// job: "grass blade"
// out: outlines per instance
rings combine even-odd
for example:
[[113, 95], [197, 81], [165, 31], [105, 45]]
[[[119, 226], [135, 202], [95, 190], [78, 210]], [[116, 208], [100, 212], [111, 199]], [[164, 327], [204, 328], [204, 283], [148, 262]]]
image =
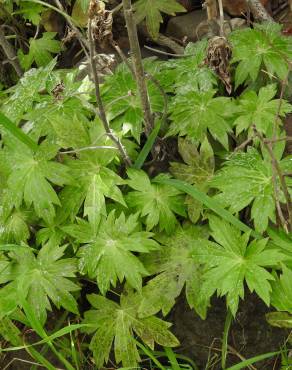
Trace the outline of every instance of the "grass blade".
[[222, 360], [221, 358], [222, 369], [225, 369], [226, 365], [227, 354], [228, 342], [228, 338], [229, 332], [231, 325], [233, 317], [231, 312], [230, 309], [228, 309], [226, 318], [224, 328], [222, 343]]
[[278, 352], [272, 352], [268, 353], [253, 357], [242, 362], [227, 369], [225, 370], [239, 370], [244, 369], [248, 366], [265, 359], [273, 357], [281, 353], [281, 351], [276, 351]]
[[218, 202], [199, 190], [194, 186], [182, 181], [173, 179], [160, 179], [156, 181], [158, 183], [170, 185], [188, 194], [198, 201], [202, 202], [206, 206], [217, 214], [222, 218], [227, 221], [231, 224], [239, 229], [244, 232], [251, 232], [251, 235], [255, 238], [261, 238], [262, 236], [239, 220], [228, 211], [221, 206]]
[[152, 360], [152, 361], [157, 367], [158, 368], [162, 370], [166, 370], [165, 368], [157, 359], [153, 354], [152, 351], [151, 351], [142, 344], [139, 341], [135, 340], [136, 345], [141, 349], [146, 356], [148, 356], [148, 358]]
[[2, 113], [0, 111], [0, 124], [11, 134], [17, 139], [29, 147], [31, 150], [36, 151], [38, 150], [38, 146], [36, 142], [35, 142], [19, 128], [9, 119]]
[[140, 169], [143, 165], [155, 142], [157, 136], [159, 132], [161, 124], [162, 123], [158, 122], [147, 139], [147, 140], [145, 144], [139, 154], [133, 166], [133, 168], [138, 169]]
[[169, 360], [170, 365], [172, 370], [181, 370], [181, 368], [178, 362], [175, 354], [171, 348], [169, 347], [164, 347], [165, 352]]

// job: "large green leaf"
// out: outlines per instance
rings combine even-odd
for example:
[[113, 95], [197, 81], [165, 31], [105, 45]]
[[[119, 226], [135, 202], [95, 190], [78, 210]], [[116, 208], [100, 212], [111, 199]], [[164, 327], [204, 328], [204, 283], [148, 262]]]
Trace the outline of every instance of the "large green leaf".
[[202, 282], [202, 266], [194, 261], [193, 254], [201, 238], [208, 238], [208, 230], [202, 227], [189, 225], [184, 227], [178, 226], [175, 232], [170, 237], [163, 234], [158, 235], [157, 238], [163, 245], [159, 251], [146, 255], [143, 259], [145, 266], [150, 273], [158, 275], [148, 281], [142, 292], [142, 300], [139, 309], [139, 316], [143, 317], [155, 314], [162, 309], [163, 315], [167, 315], [175, 303], [176, 298], [180, 295], [184, 287], [187, 300], [191, 308], [194, 308], [204, 319], [206, 314], [206, 303], [200, 293], [200, 289]]
[[285, 79], [288, 73], [288, 62], [291, 58], [291, 44], [289, 39], [281, 34], [281, 28], [282, 26], [277, 23], [267, 23], [262, 25], [257, 25], [253, 28], [240, 29], [232, 33], [230, 37], [232, 44], [233, 63], [239, 63], [236, 69], [235, 78], [236, 87], [243, 83], [249, 78], [254, 81], [256, 80], [261, 70], [264, 69], [271, 77], [278, 76], [281, 80]]
[[31, 38], [29, 42], [30, 42], [29, 54], [24, 54], [21, 49], [19, 49], [18, 56], [21, 64], [24, 69], [28, 70], [35, 61], [38, 67], [45, 66], [50, 63], [53, 58], [51, 54], [58, 54], [61, 50], [61, 42], [53, 39], [57, 34], [54, 32], [44, 32], [41, 38], [37, 39]]
[[53, 220], [55, 213], [54, 205], [60, 205], [59, 199], [52, 185], [53, 184], [61, 186], [65, 184], [71, 184], [73, 180], [69, 173], [69, 168], [60, 163], [50, 160], [56, 156], [56, 147], [44, 141], [40, 146], [38, 151], [35, 154], [24, 146], [19, 150], [21, 146], [15, 147], [15, 140], [6, 141], [6, 157], [9, 164], [10, 172], [7, 182], [8, 188], [7, 196], [8, 196], [12, 206], [19, 208], [24, 202], [28, 208], [33, 204], [37, 216], [49, 222]]
[[220, 142], [228, 150], [228, 135], [232, 130], [231, 125], [228, 121], [234, 114], [237, 110], [236, 104], [229, 98], [225, 97], [214, 97], [216, 91], [212, 90], [206, 92], [190, 91], [175, 96], [170, 107], [170, 112], [171, 124], [169, 130], [168, 135], [176, 135], [183, 136], [187, 135], [192, 140], [202, 142], [205, 138], [208, 130], [214, 138]]
[[164, 185], [156, 183], [152, 183], [146, 173], [142, 170], [128, 169], [127, 174], [128, 172], [129, 179], [127, 182], [129, 186], [135, 190], [128, 193], [126, 197], [128, 205], [141, 213], [141, 217], [145, 218], [145, 223], [148, 230], [154, 229], [154, 226], [159, 225], [160, 232], [161, 231], [165, 230], [168, 234], [174, 231], [177, 221], [175, 214], [185, 216], [185, 209], [183, 200], [183, 196], [180, 191], [168, 185]]
[[[262, 232], [267, 229], [269, 220], [275, 221], [275, 205], [273, 184], [272, 177], [272, 166], [269, 158], [264, 160], [255, 148], [249, 148], [248, 153], [238, 153], [231, 155], [228, 161], [224, 163], [224, 167], [220, 169], [210, 182], [211, 186], [220, 190], [220, 193], [214, 198], [220, 200], [222, 204], [228, 206], [231, 212], [235, 213], [240, 211], [244, 208], [251, 204], [251, 218], [253, 219], [256, 231]], [[286, 202], [278, 182], [278, 197], [282, 203]]]
[[116, 219], [114, 210], [108, 216], [102, 219], [98, 230], [95, 231], [91, 225], [81, 219], [78, 225], [66, 226], [62, 229], [75, 238], [78, 243], [86, 244], [78, 250], [79, 264], [81, 272], [86, 273], [92, 278], [96, 278], [101, 293], [104, 294], [109, 290], [111, 285], [116, 286], [117, 281], [123, 282], [124, 278], [134, 289], [141, 290], [142, 284], [142, 277], [148, 275], [148, 273], [139, 259], [135, 252], [144, 253], [148, 253], [152, 250], [158, 248], [158, 244], [151, 239], [152, 233], [137, 230], [139, 225], [137, 221], [138, 215], [131, 214], [127, 219], [123, 213]]
[[[209, 185], [206, 183], [212, 178], [215, 166], [213, 150], [206, 137], [202, 143], [199, 151], [196, 146], [191, 140], [179, 138], [178, 147], [179, 152], [185, 163], [171, 162], [170, 171], [175, 178], [197, 186], [202, 191], [207, 193]], [[203, 208], [203, 204], [189, 195], [186, 197], [186, 201], [189, 217], [195, 224], [199, 218]]]
[[[6, 269], [0, 272], [0, 280], [7, 282], [12, 281], [8, 285], [0, 290], [7, 289], [11, 286], [15, 291], [17, 295], [17, 289], [22, 289], [24, 295], [27, 299], [37, 318], [43, 322], [46, 320], [46, 311], [51, 309], [50, 300], [55, 304], [57, 308], [63, 307], [73, 313], [78, 313], [77, 303], [70, 292], [79, 290], [79, 287], [69, 279], [74, 277], [77, 270], [77, 264], [75, 259], [69, 258], [62, 258], [66, 247], [60, 247], [56, 245], [46, 244], [39, 252], [36, 257], [30, 248], [19, 248], [9, 252], [10, 262]], [[15, 306], [21, 303], [19, 299], [15, 298]], [[0, 308], [5, 299], [1, 299], [0, 293]]]
[[108, 362], [110, 351], [113, 345], [116, 363], [122, 362], [123, 366], [132, 368], [136, 366], [140, 358], [135, 339], [135, 334], [141, 338], [141, 340], [153, 350], [155, 342], [162, 346], [173, 347], [179, 344], [174, 335], [168, 329], [172, 325], [154, 316], [142, 318], [138, 318], [138, 309], [141, 297], [140, 295], [129, 292], [121, 295], [120, 305], [102, 296], [94, 294], [88, 295], [88, 299], [94, 309], [85, 312], [85, 324], [96, 325], [93, 330], [89, 329], [88, 332], [95, 332], [91, 340], [90, 347], [94, 357], [97, 368], [101, 368], [103, 364]]
[[288, 113], [292, 111], [292, 106], [282, 99], [280, 104], [280, 99], [273, 99], [277, 93], [277, 89], [276, 85], [270, 84], [260, 89], [258, 94], [252, 90], [245, 92], [239, 99], [239, 112], [238, 117], [233, 124], [236, 126], [237, 135], [245, 130], [249, 130], [249, 134], [251, 137], [254, 133], [250, 126], [255, 125], [258, 131], [272, 138], [276, 116], [283, 117]]
[[207, 270], [203, 277], [204, 281], [201, 289], [204, 295], [211, 297], [217, 289], [218, 295], [227, 297], [227, 305], [234, 316], [238, 308], [239, 298], [244, 298], [244, 281], [251, 292], [255, 291], [264, 302], [268, 305], [270, 304], [270, 296], [272, 289], [270, 281], [276, 280], [266, 267], [277, 266], [285, 257], [280, 250], [266, 248], [268, 239], [254, 240], [249, 243], [250, 233], [241, 234], [239, 230], [224, 221], [220, 220], [217, 216], [211, 216], [210, 220], [211, 234], [215, 242], [213, 242], [203, 239], [196, 249], [193, 253], [194, 261], [206, 264]]

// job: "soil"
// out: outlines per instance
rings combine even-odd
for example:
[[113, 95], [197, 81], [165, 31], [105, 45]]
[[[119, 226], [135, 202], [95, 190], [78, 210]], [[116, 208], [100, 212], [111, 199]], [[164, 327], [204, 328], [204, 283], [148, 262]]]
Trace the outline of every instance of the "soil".
[[[180, 341], [179, 352], [193, 360], [197, 365], [200, 370], [221, 370], [221, 343], [226, 315], [226, 309], [225, 300], [216, 298], [212, 301], [212, 305], [208, 312], [207, 320], [203, 320], [190, 309], [185, 301], [184, 297], [181, 297], [171, 314], [168, 320], [174, 323], [173, 331]], [[251, 357], [273, 351], [277, 351], [283, 345], [288, 334], [287, 330], [271, 327], [265, 319], [265, 314], [271, 311], [255, 294], [247, 294], [245, 300], [240, 302], [239, 310], [230, 330], [228, 342], [229, 346], [229, 350], [227, 366], [231, 366]], [[255, 364], [253, 369], [264, 370], [277, 370], [281, 368], [279, 359], [272, 358], [262, 362]]]

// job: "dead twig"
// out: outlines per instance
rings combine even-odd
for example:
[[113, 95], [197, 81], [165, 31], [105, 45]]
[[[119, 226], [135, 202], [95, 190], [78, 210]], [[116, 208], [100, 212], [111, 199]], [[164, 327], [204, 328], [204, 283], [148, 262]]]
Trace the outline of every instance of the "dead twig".
[[0, 25], [0, 45], [2, 48], [7, 58], [9, 63], [12, 65], [16, 72], [19, 78], [20, 77], [23, 75], [23, 72], [18, 59], [13, 48], [10, 44], [6, 39], [5, 34], [2, 27]]
[[95, 93], [99, 110], [98, 114], [103, 124], [105, 130], [107, 134], [114, 143], [118, 149], [124, 161], [127, 166], [131, 166], [132, 163], [126, 151], [119, 138], [116, 137], [110, 128], [106, 115], [103, 103], [101, 97], [99, 85], [99, 79], [96, 66], [95, 54], [95, 50], [92, 33], [92, 18], [89, 18], [88, 27], [89, 41], [90, 55], [90, 59], [93, 76], [94, 80], [95, 88]]
[[224, 26], [224, 16], [223, 5], [222, 0], [218, 0], [219, 11], [220, 29], [220, 35], [221, 37], [225, 37]]
[[132, 7], [131, 0], [122, 0], [123, 5], [124, 15], [126, 23], [129, 39], [131, 51], [132, 60], [132, 64], [137, 84], [141, 102], [144, 118], [145, 128], [145, 132], [148, 137], [154, 126], [154, 118], [151, 110], [149, 98], [146, 83], [140, 47], [137, 33], [137, 29], [136, 24], [134, 20]]
[[[89, 58], [88, 49], [89, 51], [89, 44], [87, 40], [80, 31], [71, 20], [70, 17], [66, 17], [66, 20], [70, 27], [73, 31], [80, 43], [84, 51], [85, 55]], [[55, 3], [58, 9], [63, 13], [65, 12], [63, 6], [59, 0], [54, 0]]]
[[260, 21], [275, 22], [274, 20], [269, 14], [261, 3], [260, 0], [247, 0], [247, 3], [251, 12], [256, 20]]
[[286, 201], [286, 205], [289, 218], [289, 229], [287, 230], [291, 229], [292, 225], [292, 203], [291, 198], [286, 182], [285, 177], [283, 174], [279, 164], [274, 154], [273, 150], [272, 143], [267, 143], [261, 133], [257, 131], [256, 126], [252, 125], [255, 134], [266, 148], [271, 159], [272, 166], [279, 179], [282, 190]]

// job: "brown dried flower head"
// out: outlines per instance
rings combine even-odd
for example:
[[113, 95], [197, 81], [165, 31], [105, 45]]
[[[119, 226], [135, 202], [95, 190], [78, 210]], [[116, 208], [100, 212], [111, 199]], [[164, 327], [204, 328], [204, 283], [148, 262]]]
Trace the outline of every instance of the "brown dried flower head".
[[91, 22], [91, 26], [93, 39], [99, 43], [101, 47], [107, 46], [105, 44], [111, 43], [113, 39], [112, 28], [113, 21], [112, 12], [105, 9], [105, 4], [101, 1], [91, 0], [89, 11], [89, 21]]

